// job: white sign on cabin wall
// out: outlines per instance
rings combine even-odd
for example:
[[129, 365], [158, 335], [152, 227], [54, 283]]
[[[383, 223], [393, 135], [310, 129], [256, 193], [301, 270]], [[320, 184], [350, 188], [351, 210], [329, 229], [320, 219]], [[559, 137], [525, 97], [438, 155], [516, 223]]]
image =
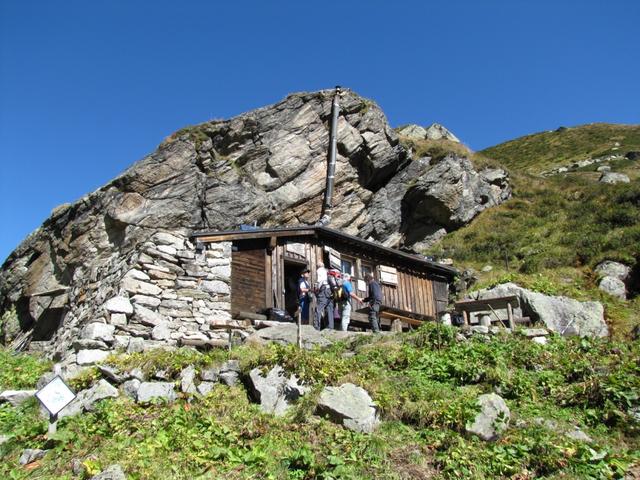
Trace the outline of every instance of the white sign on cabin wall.
[[381, 283], [392, 285], [398, 285], [397, 271], [395, 267], [383, 266], [382, 265], [379, 267], [380, 275], [380, 279]]
[[357, 284], [358, 291], [366, 291], [366, 283], [364, 280], [360, 279], [358, 279]]
[[299, 255], [303, 257], [305, 256], [305, 244], [301, 243], [287, 243], [286, 246], [286, 251], [289, 252]]

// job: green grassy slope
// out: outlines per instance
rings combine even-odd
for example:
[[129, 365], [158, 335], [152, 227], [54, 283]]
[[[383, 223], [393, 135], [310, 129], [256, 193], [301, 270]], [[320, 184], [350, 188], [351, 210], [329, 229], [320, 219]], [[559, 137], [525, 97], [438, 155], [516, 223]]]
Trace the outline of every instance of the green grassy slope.
[[[71, 467], [73, 459], [80, 463], [86, 479], [113, 463], [119, 463], [130, 478], [137, 479], [454, 479], [594, 479], [619, 478], [640, 459], [640, 423], [631, 414], [640, 390], [640, 343], [554, 338], [544, 347], [516, 334], [456, 341], [454, 328], [430, 324], [411, 334], [360, 337], [353, 345], [337, 344], [324, 350], [302, 351], [292, 346], [247, 346], [204, 354], [188, 350], [150, 352], [110, 358], [108, 362], [125, 370], [138, 366], [150, 374], [162, 368], [179, 384], [176, 373], [189, 364], [199, 369], [232, 357], [238, 359], [245, 375], [256, 366], [266, 369], [277, 363], [306, 382], [313, 390], [283, 419], [264, 414], [248, 398], [244, 388], [219, 385], [206, 397], [180, 398], [174, 404], [139, 405], [124, 397], [102, 401], [92, 413], [60, 420], [55, 438], [46, 439], [46, 425], [34, 401], [18, 408], [0, 404], [0, 435], [9, 435], [9, 440], [0, 446], [0, 478], [74, 479]], [[324, 386], [351, 382], [366, 388], [379, 408], [382, 424], [373, 435], [355, 433], [313, 414], [316, 397]], [[483, 442], [464, 433], [466, 423], [475, 417], [477, 395], [496, 391], [506, 400], [511, 412], [511, 426], [498, 442]], [[19, 466], [18, 459], [24, 448], [50, 448], [46, 458], [28, 466]], [[16, 362], [6, 352], [0, 352], [0, 374], [9, 389]], [[87, 387], [99, 377], [96, 369], [71, 382], [74, 388]], [[565, 436], [577, 426], [594, 440], [588, 443]], [[23, 385], [24, 371], [17, 382]]]
[[554, 131], [538, 133], [526, 136], [485, 149], [479, 153], [496, 160], [506, 167], [524, 173], [539, 173], [554, 167], [566, 165], [575, 161], [606, 156], [613, 154], [624, 154], [629, 151], [640, 151], [640, 125], [620, 125], [600, 123], [568, 128], [560, 128]]
[[[576, 161], [615, 153], [622, 157], [630, 151], [640, 151], [640, 126], [593, 124], [526, 136], [479, 152], [472, 160], [479, 166], [498, 164], [509, 171], [514, 192], [512, 199], [500, 206], [483, 212], [470, 225], [450, 234], [427, 253], [453, 258], [459, 268], [470, 267], [479, 270], [487, 264], [494, 268], [489, 272], [481, 272], [478, 288], [504, 281], [513, 280], [531, 288], [553, 294], [565, 294], [582, 300], [595, 299], [605, 303], [605, 313], [615, 336], [626, 336], [640, 318], [640, 300], [636, 297], [622, 302], [599, 291], [593, 269], [598, 262], [607, 259], [621, 261], [633, 267], [640, 262], [640, 161], [622, 158], [581, 168], [569, 173], [543, 177], [536, 173]], [[613, 171], [628, 174], [632, 183], [610, 185], [598, 183], [600, 173], [595, 171], [600, 165], [609, 165]]]

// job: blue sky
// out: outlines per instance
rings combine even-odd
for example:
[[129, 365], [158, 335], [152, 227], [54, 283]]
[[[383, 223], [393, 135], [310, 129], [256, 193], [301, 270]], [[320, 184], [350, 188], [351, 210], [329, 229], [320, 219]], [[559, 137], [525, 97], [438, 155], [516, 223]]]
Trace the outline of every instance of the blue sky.
[[346, 86], [379, 103], [392, 125], [442, 123], [475, 150], [533, 132], [593, 122], [640, 123], [640, 35], [640, 1], [578, 1], [363, 1], [249, 1], [239, 2], [191, 1], [50, 1], [0, 0], [0, 262], [61, 203], [74, 201], [99, 187], [156, 147], [163, 138], [179, 128], [213, 118], [225, 118], [278, 101], [291, 92]]

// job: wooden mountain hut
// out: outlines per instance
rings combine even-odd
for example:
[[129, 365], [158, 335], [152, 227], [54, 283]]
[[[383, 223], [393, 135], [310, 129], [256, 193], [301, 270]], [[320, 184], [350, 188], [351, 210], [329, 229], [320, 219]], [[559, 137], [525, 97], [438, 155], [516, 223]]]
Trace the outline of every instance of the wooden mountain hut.
[[[231, 314], [236, 316], [241, 312], [262, 313], [272, 308], [285, 310], [293, 317], [297, 309], [297, 283], [303, 269], [309, 268], [311, 272], [311, 283], [314, 285], [317, 266], [321, 261], [328, 268], [334, 268], [351, 275], [353, 284], [358, 296], [366, 296], [365, 274], [371, 272], [382, 285], [384, 297], [381, 319], [383, 325], [389, 325], [393, 319], [400, 319], [406, 325], [416, 325], [424, 321], [433, 320], [447, 308], [449, 287], [456, 273], [456, 269], [428, 260], [422, 256], [410, 254], [325, 227], [310, 226], [306, 227], [262, 228], [228, 231], [211, 231], [195, 233], [192, 237], [200, 248], [205, 248], [208, 243], [231, 242]], [[358, 305], [354, 305], [353, 326], [366, 321], [366, 315], [354, 313]], [[311, 319], [314, 314], [312, 302]]]

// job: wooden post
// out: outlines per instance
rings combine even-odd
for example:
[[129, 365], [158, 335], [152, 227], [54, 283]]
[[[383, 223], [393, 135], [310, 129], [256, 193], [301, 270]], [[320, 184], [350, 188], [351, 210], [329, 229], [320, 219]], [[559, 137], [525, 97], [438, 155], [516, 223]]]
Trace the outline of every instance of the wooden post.
[[392, 322], [390, 330], [395, 333], [401, 333], [403, 329], [403, 323], [400, 319], [396, 318]]
[[49, 417], [49, 422], [47, 434], [47, 437], [50, 438], [57, 432], [57, 414], [50, 414]]
[[464, 325], [467, 326], [469, 325], [469, 321], [468, 314], [465, 309], [462, 312]]
[[507, 305], [507, 311], [509, 327], [513, 332], [515, 329], [515, 325], [513, 317], [513, 312], [511, 303], [509, 302]]
[[302, 348], [302, 339], [301, 318], [301, 313], [302, 309], [298, 307], [297, 316], [297, 344], [298, 348]]

